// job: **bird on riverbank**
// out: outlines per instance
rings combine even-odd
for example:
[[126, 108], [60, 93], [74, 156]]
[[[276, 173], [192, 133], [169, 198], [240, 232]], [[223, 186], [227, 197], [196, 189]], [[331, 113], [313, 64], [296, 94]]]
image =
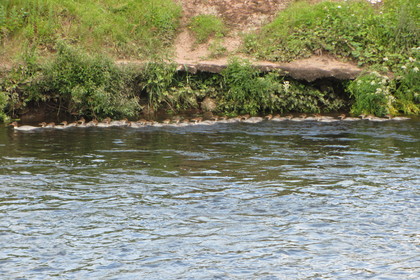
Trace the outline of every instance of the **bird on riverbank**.
[[121, 120], [111, 120], [109, 124], [111, 126], [127, 126], [129, 122], [127, 118], [125, 118]]
[[203, 121], [203, 118], [201, 117], [197, 117], [195, 118], [191, 118], [190, 121], [191, 122], [195, 124], [197, 124]]
[[83, 126], [81, 127], [85, 126], [86, 121], [84, 117], [81, 117], [77, 122], [78, 126]]

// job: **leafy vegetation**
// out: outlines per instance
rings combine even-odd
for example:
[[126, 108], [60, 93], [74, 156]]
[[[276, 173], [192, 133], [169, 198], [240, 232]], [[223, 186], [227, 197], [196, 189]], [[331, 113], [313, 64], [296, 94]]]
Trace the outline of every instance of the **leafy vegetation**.
[[171, 0], [144, 0], [140, 1], [128, 0], [119, 1], [111, 0], [81, 0], [77, 1], [67, 0], [1, 0], [0, 5], [0, 43], [3, 47], [3, 51], [0, 55], [6, 55], [10, 56], [11, 52], [20, 53], [20, 46], [25, 45], [36, 46], [41, 50], [48, 52], [54, 49], [57, 41], [65, 39], [69, 44], [77, 45], [92, 53], [103, 52], [115, 57], [141, 57], [162, 52], [173, 39], [176, 34], [181, 8]]
[[271, 112], [275, 111], [284, 112], [326, 112], [341, 109], [344, 105], [343, 100], [331, 93], [322, 92], [310, 85], [301, 84], [295, 81], [285, 80], [284, 76], [274, 72], [266, 74], [263, 74], [254, 68], [248, 61], [244, 60], [234, 59], [222, 73], [225, 86], [225, 93], [220, 101], [221, 109], [228, 112], [256, 114], [262, 112]]
[[413, 47], [417, 47], [420, 37], [420, 28], [419, 24], [420, 12], [415, 1], [407, 0], [386, 0], [383, 5], [374, 5], [364, 0], [355, 0], [342, 2], [322, 2], [311, 6], [305, 1], [298, 1], [294, 3], [287, 9], [281, 12], [273, 22], [264, 27], [260, 33], [252, 34], [245, 38], [245, 50], [259, 57], [276, 61], [288, 61], [298, 58], [306, 57], [316, 54], [330, 54], [341, 57], [353, 59], [361, 65], [383, 63], [387, 66], [398, 67], [399, 61], [403, 58], [408, 58], [407, 51]]
[[0, 92], [7, 105], [2, 108], [7, 110], [9, 115], [14, 115], [16, 111], [21, 111], [31, 104], [40, 102], [52, 104], [57, 112], [63, 111], [75, 115], [82, 115], [95, 117], [114, 116], [133, 116], [140, 108], [134, 92], [134, 76], [132, 72], [118, 68], [111, 60], [100, 55], [91, 56], [80, 50], [60, 43], [57, 47], [58, 52], [55, 59], [36, 68], [30, 64], [33, 58], [29, 58], [25, 64], [10, 72], [7, 76], [0, 80]]
[[[256, 114], [267, 112], [321, 112], [336, 111], [351, 107], [353, 114], [420, 114], [419, 46], [419, 25], [420, 11], [413, 0], [389, 0], [379, 5], [372, 5], [366, 1], [324, 2], [313, 5], [300, 1], [294, 3], [258, 33], [248, 35], [245, 39], [244, 49], [257, 57], [277, 61], [287, 61], [312, 55], [328, 54], [356, 61], [362, 66], [368, 66], [367, 71], [357, 79], [348, 83], [346, 87], [348, 95], [344, 100], [333, 89], [321, 90], [317, 86], [288, 79], [280, 73], [263, 73], [252, 67], [248, 60], [232, 59], [226, 69], [220, 74], [199, 73], [195, 75], [177, 71], [175, 64], [166, 63], [165, 50], [176, 34], [181, 8], [170, 0], [92, 0], [61, 0], [3, 0], [0, 4], [0, 61], [10, 61], [16, 53], [22, 62], [7, 73], [0, 73], [0, 120], [15, 117], [36, 103], [47, 103], [53, 111], [90, 117], [133, 117], [142, 112], [155, 112], [161, 110], [173, 113], [192, 109], [199, 110], [204, 98], [211, 98], [217, 105], [216, 112], [230, 115], [247, 113]], [[210, 45], [211, 57], [217, 57], [227, 52], [222, 42], [226, 29], [221, 19], [211, 15], [200, 15], [192, 19], [190, 26], [199, 44], [215, 37]], [[147, 58], [151, 61], [143, 68], [134, 70], [116, 66], [110, 58]]]
[[396, 78], [391, 78], [376, 71], [371, 71], [362, 75], [355, 80], [349, 83], [348, 90], [355, 99], [352, 109], [352, 113], [357, 114], [374, 114], [379, 116], [383, 116], [387, 114], [397, 114], [401, 112], [405, 114], [418, 114], [420, 111], [420, 81], [419, 76], [420, 60], [420, 49], [416, 48], [411, 51], [413, 56], [409, 58], [405, 64], [400, 67], [395, 74]]
[[190, 28], [195, 35], [197, 43], [204, 43], [208, 41], [213, 36], [217, 37], [221, 37], [225, 35], [226, 29], [222, 20], [216, 16], [212, 15], [199, 15], [192, 18], [190, 24]]
[[[388, 0], [378, 5], [378, 1], [350, 0], [342, 2], [322, 2], [311, 6], [305, 1], [297, 1], [284, 11], [280, 13], [274, 21], [263, 28], [261, 32], [246, 36], [244, 46], [246, 51], [258, 57], [275, 61], [285, 61], [317, 55], [327, 54], [355, 61], [361, 66], [367, 66], [370, 71], [380, 68], [381, 75], [375, 72], [366, 74], [349, 84], [348, 91], [355, 100], [352, 110], [355, 114], [363, 113], [381, 115], [389, 113], [396, 114], [400, 113], [415, 114], [419, 113], [419, 91], [418, 82], [420, 76], [414, 65], [417, 58], [420, 35], [420, 12], [417, 1], [405, 0]], [[390, 72], [394, 72], [396, 78], [384, 79], [384, 75]]]
[[198, 107], [197, 98], [197, 93], [192, 90], [189, 84], [189, 80], [187, 79], [181, 81], [177, 81], [176, 72], [176, 65], [162, 62], [152, 62], [147, 64], [145, 68], [140, 75], [140, 80], [139, 84], [146, 94], [148, 105], [151, 110], [155, 111], [164, 107], [172, 112], [177, 112], [181, 110], [192, 109]]

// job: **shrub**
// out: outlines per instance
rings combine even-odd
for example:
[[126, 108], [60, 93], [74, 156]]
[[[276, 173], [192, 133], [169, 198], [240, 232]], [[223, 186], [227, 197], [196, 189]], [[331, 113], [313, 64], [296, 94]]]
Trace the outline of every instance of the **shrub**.
[[248, 60], [233, 59], [222, 73], [224, 80], [224, 92], [220, 100], [220, 109], [226, 112], [255, 114], [268, 111], [276, 111], [315, 112], [337, 110], [343, 106], [344, 102], [332, 93], [328, 94], [320, 91], [310, 85], [301, 84], [295, 81], [284, 80], [284, 76], [274, 72], [264, 74], [252, 67]]
[[1, 92], [0, 90], [0, 122], [8, 120], [8, 118], [5, 111], [4, 111], [8, 103], [8, 96], [6, 92]]
[[395, 99], [391, 92], [392, 90], [392, 84], [387, 76], [380, 75], [378, 72], [374, 72], [362, 75], [355, 80], [349, 83], [348, 90], [355, 101], [352, 107], [351, 112], [358, 115], [361, 114], [373, 114], [379, 116], [383, 116], [387, 114], [395, 114], [395, 110], [394, 105]]
[[395, 92], [396, 102], [396, 109], [406, 114], [419, 114], [420, 112], [420, 47], [414, 48], [410, 52], [412, 56], [409, 57], [405, 64], [401, 66], [399, 71], [396, 72], [395, 86], [396, 88]]
[[109, 116], [113, 117], [120, 116], [133, 116], [140, 109], [137, 98], [129, 85], [134, 76], [117, 68], [113, 62], [105, 57], [99, 55], [95, 56], [90, 56], [78, 49], [63, 44], [59, 44], [56, 58], [42, 68], [43, 75], [41, 80], [31, 86], [30, 93], [30, 100], [41, 101], [53, 101], [68, 112], [73, 114], [100, 117]]

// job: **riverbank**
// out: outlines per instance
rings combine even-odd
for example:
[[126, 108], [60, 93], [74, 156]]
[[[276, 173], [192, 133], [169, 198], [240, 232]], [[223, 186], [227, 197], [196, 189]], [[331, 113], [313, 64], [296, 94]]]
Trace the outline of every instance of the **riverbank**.
[[[1, 7], [2, 28], [0, 60], [7, 70], [0, 74], [0, 119], [20, 118], [33, 109], [48, 108], [49, 114], [103, 118], [108, 117], [134, 117], [159, 111], [174, 114], [184, 110], [205, 113], [205, 100], [215, 104], [214, 113], [229, 115], [243, 114], [344, 112], [356, 114], [374, 114], [378, 116], [420, 113], [418, 29], [417, 11], [407, 10], [406, 0], [391, 0], [383, 4], [360, 1], [312, 3], [309, 10], [306, 4], [283, 1], [265, 1], [256, 6], [242, 1], [217, 1], [211, 2], [182, 0], [177, 3], [167, 0], [158, 2], [146, 1], [141, 5], [127, 1], [116, 6], [109, 1], [94, 1], [76, 7], [65, 1], [37, 1], [16, 2], [6, 1]], [[366, 34], [366, 25], [373, 29]], [[165, 9], [156, 9], [160, 5]]]

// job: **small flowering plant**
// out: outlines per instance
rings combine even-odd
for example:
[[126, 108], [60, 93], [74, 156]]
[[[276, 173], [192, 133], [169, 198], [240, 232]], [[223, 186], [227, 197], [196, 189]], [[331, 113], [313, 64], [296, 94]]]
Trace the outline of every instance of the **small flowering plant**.
[[396, 89], [395, 94], [397, 101], [397, 106], [399, 110], [407, 114], [416, 114], [420, 113], [420, 47], [411, 49], [411, 55], [396, 73], [395, 84]]
[[387, 76], [382, 75], [377, 72], [372, 72], [361, 76], [348, 84], [348, 89], [351, 95], [354, 99], [354, 103], [351, 110], [353, 114], [373, 114], [379, 116], [383, 116], [387, 114], [395, 114], [396, 112], [394, 105], [395, 101], [395, 97], [391, 94], [393, 84]]

